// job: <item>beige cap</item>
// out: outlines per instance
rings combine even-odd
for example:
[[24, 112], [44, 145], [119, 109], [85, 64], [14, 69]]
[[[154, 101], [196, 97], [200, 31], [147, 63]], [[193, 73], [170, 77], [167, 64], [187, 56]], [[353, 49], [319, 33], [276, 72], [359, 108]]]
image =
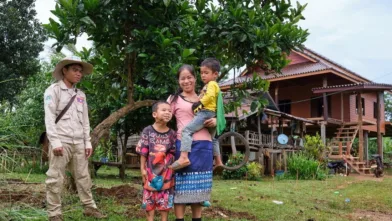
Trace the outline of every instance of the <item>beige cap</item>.
[[78, 64], [82, 65], [83, 69], [83, 75], [87, 75], [92, 73], [93, 69], [93, 66], [90, 64], [86, 62], [83, 62], [80, 57], [74, 56], [70, 56], [72, 57], [66, 57], [61, 60], [56, 66], [54, 71], [53, 72], [53, 77], [57, 80], [61, 80], [63, 79], [63, 75], [62, 71], [63, 67], [69, 64]]

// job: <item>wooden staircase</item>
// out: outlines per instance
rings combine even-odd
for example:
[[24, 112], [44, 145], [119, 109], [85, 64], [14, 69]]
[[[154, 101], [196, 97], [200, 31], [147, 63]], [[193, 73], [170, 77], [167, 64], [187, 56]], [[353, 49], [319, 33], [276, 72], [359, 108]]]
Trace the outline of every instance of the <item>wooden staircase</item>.
[[351, 155], [350, 150], [351, 152], [352, 145], [358, 133], [358, 126], [348, 126], [344, 125], [338, 129], [337, 133], [335, 131], [335, 136], [330, 143], [331, 151], [329, 155], [329, 159], [333, 159], [337, 160], [340, 159], [345, 161], [350, 167], [360, 174], [371, 174], [371, 168], [367, 168], [365, 162], [359, 160], [359, 157], [355, 157]]

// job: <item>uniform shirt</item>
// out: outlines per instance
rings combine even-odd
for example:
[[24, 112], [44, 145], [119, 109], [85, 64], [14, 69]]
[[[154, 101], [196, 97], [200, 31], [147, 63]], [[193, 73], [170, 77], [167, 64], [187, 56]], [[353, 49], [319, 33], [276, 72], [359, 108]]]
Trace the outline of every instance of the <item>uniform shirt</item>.
[[[53, 148], [62, 147], [62, 142], [73, 144], [80, 144], [84, 142], [85, 148], [92, 148], [90, 134], [90, 127], [88, 115], [88, 108], [86, 100], [86, 95], [80, 89], [75, 92], [76, 88], [68, 88], [62, 80], [53, 84], [46, 89], [44, 96], [45, 121], [47, 136]], [[65, 107], [76, 92], [77, 96], [67, 111], [55, 125], [56, 118]]]
[[204, 106], [203, 109], [206, 109], [211, 111], [216, 112], [218, 94], [220, 90], [219, 86], [216, 81], [210, 81], [204, 86], [200, 95], [200, 101], [203, 105]]

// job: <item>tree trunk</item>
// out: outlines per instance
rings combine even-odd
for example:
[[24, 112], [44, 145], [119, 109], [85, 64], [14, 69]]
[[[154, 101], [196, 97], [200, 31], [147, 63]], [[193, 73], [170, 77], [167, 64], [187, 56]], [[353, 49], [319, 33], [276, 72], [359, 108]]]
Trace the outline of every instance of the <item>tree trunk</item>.
[[121, 118], [125, 116], [130, 112], [138, 109], [142, 107], [150, 106], [156, 101], [152, 100], [142, 100], [144, 101], [140, 101], [136, 102], [132, 105], [129, 104], [125, 106], [113, 113], [99, 124], [94, 129], [91, 135], [91, 142], [94, 149], [98, 144], [100, 139], [112, 126], [115, 123]]
[[118, 169], [120, 169], [119, 174], [120, 179], [124, 180], [125, 178], [126, 162], [126, 154], [127, 148], [128, 138], [130, 135], [127, 131], [124, 135], [124, 141], [122, 147], [122, 156], [121, 167]]

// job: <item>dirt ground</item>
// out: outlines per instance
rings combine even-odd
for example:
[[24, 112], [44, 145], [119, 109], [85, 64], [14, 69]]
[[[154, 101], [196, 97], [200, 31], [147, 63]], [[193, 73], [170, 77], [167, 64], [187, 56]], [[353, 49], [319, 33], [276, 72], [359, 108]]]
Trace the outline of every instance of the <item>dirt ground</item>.
[[21, 203], [29, 204], [29, 205], [41, 208], [45, 205], [45, 193], [41, 185], [36, 183], [26, 183], [22, 180], [18, 179], [9, 179], [1, 181], [0, 194], [0, 204]]
[[[96, 188], [95, 190], [96, 194], [102, 197], [110, 197], [114, 198], [117, 203], [124, 205], [130, 205], [130, 206], [125, 215], [130, 218], [144, 218], [145, 214], [143, 210], [140, 209], [142, 195], [141, 191], [129, 185], [122, 185], [110, 188]], [[204, 217], [209, 218], [218, 218], [230, 220], [230, 219], [239, 218], [249, 220], [259, 220], [254, 216], [245, 212], [236, 212], [226, 209], [219, 207], [214, 207], [209, 208], [205, 208], [203, 211]], [[191, 214], [190, 208], [187, 208], [186, 214]]]
[[360, 220], [377, 221], [391, 221], [392, 219], [392, 213], [383, 213], [375, 211], [356, 210], [353, 214], [351, 214], [349, 218], [352, 220]]
[[[0, 206], [2, 204], [6, 205], [20, 203], [27, 204], [39, 208], [45, 208], [45, 186], [41, 183], [26, 183], [22, 180], [18, 179], [8, 179], [0, 181]], [[132, 220], [132, 218], [144, 218], [145, 214], [143, 210], [140, 209], [142, 194], [141, 190], [136, 188], [131, 185], [122, 185], [109, 188], [103, 188], [99, 187], [94, 189], [95, 194], [101, 198], [113, 199], [113, 203], [126, 207], [126, 212], [122, 211], [121, 213]], [[224, 219], [229, 220], [233, 219], [258, 220], [258, 218], [246, 212], [237, 212], [220, 207], [214, 206], [219, 202], [214, 199], [212, 208], [204, 208], [203, 213], [204, 217], [209, 218]], [[385, 213], [376, 211], [356, 210], [346, 217], [351, 220], [387, 221], [392, 221], [392, 213]], [[381, 182], [384, 178], [377, 178], [369, 176], [361, 176], [353, 175], [356, 180], [349, 181], [342, 185], [335, 187], [338, 189], [343, 189], [354, 183], [366, 180]], [[191, 214], [190, 207], [187, 207], [186, 214]]]

